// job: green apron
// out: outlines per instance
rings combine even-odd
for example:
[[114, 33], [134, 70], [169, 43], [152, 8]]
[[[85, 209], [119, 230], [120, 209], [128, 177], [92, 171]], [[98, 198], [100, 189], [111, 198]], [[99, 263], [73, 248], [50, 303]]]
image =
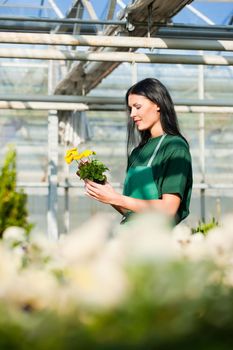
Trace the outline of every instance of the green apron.
[[[160, 140], [158, 144], [150, 158], [146, 166], [138, 166], [132, 167], [133, 163], [130, 166], [127, 172], [124, 184], [123, 191], [123, 195], [125, 195], [134, 198], [148, 200], [154, 199], [158, 199], [158, 190], [155, 182], [153, 176], [151, 165], [166, 135], [163, 135]], [[123, 217], [121, 223], [124, 223], [129, 220], [133, 213], [132, 211], [128, 211]]]

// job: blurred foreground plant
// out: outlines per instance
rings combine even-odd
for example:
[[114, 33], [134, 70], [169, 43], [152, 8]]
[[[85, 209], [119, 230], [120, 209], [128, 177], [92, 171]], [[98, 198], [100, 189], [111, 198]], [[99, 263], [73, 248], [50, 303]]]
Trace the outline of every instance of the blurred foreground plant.
[[[44, 237], [30, 236], [26, 248], [19, 251], [19, 246], [9, 249], [8, 239], [0, 241], [0, 349], [41, 350], [49, 349], [64, 350], [82, 349], [101, 350], [117, 350], [121, 349], [134, 350], [188, 350], [231, 350], [233, 345], [232, 335], [233, 329], [233, 266], [232, 262], [233, 246], [233, 217], [226, 218], [222, 226], [209, 231], [207, 237], [199, 233], [191, 235], [191, 230], [179, 224], [173, 231], [167, 222], [154, 214], [150, 216], [145, 213], [127, 226], [115, 226], [111, 216], [101, 215], [94, 217], [76, 231], [60, 238], [59, 242], [51, 242]], [[27, 264], [19, 263], [27, 256]]]
[[105, 171], [109, 170], [103, 163], [93, 157], [96, 153], [95, 152], [90, 150], [86, 150], [80, 153], [78, 152], [77, 148], [69, 149], [66, 153], [65, 159], [68, 164], [69, 164], [74, 160], [76, 160], [78, 164], [78, 169], [76, 173], [82, 180], [88, 179], [95, 182], [104, 184], [105, 183], [107, 178], [105, 174], [104, 175]]

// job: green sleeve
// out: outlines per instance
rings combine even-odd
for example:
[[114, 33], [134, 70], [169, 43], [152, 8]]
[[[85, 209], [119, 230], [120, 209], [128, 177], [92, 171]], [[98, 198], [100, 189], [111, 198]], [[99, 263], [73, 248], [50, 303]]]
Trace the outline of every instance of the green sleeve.
[[191, 176], [191, 159], [190, 154], [188, 149], [183, 148], [181, 149], [177, 149], [172, 152], [165, 161], [163, 175], [161, 183], [161, 187], [159, 192], [160, 198], [164, 194], [168, 193], [169, 194], [178, 194], [183, 199], [186, 187], [188, 181], [188, 177]]

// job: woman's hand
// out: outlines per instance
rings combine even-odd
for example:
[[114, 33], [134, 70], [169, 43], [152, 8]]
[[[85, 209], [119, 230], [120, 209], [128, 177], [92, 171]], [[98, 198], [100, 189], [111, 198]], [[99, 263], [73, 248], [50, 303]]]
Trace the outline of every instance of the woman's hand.
[[86, 195], [96, 200], [106, 204], [116, 204], [116, 200], [119, 195], [113, 188], [109, 183], [103, 184], [105, 185], [99, 184], [89, 180], [85, 180], [85, 185]]

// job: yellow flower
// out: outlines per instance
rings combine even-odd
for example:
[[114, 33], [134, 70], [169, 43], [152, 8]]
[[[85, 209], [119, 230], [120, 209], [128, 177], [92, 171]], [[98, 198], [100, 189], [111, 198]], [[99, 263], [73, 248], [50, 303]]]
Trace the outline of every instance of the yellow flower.
[[[93, 157], [93, 158], [88, 156], [95, 155], [97, 154], [93, 151], [87, 149], [82, 152], [78, 152], [77, 148], [74, 148], [69, 150], [66, 153], [65, 159], [68, 164], [69, 164], [74, 160], [76, 160], [78, 169], [77, 168], [76, 175], [81, 179], [89, 179], [93, 181], [95, 181], [99, 183], [105, 183], [107, 176], [103, 173], [107, 170], [109, 170], [103, 163]], [[83, 157], [86, 160], [82, 161]]]
[[65, 161], [69, 164], [74, 160], [77, 155], [78, 157], [78, 152], [77, 148], [72, 148], [74, 149], [71, 149], [66, 152]]
[[86, 150], [80, 153], [78, 152], [77, 148], [75, 148], [68, 150], [66, 153], [65, 159], [68, 164], [69, 164], [74, 160], [82, 160], [80, 159], [85, 158], [93, 154], [95, 154], [95, 152], [90, 150]]
[[74, 159], [78, 160], [82, 160], [80, 159], [85, 158], [93, 154], [95, 154], [95, 152], [90, 150], [86, 150], [81, 153], [77, 155], [76, 155]]

